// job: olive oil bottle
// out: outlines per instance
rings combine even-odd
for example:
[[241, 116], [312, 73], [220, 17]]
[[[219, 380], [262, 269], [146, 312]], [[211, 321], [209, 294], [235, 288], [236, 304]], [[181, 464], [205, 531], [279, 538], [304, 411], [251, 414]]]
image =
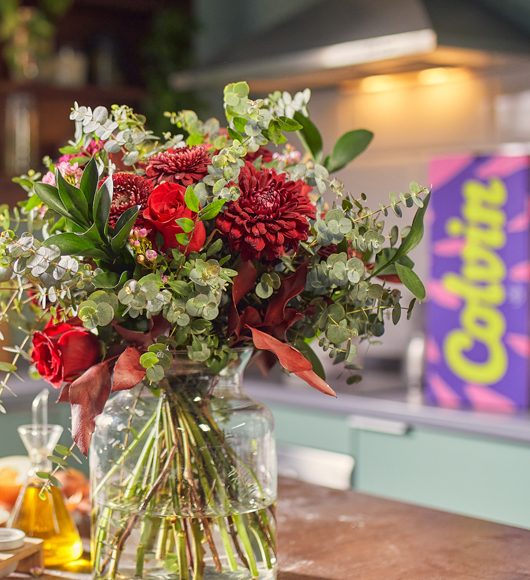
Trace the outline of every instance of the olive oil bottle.
[[83, 553], [82, 543], [78, 530], [67, 508], [63, 494], [59, 487], [51, 486], [43, 492], [43, 481], [36, 473], [50, 471], [51, 465], [47, 456], [51, 455], [63, 431], [61, 425], [47, 425], [47, 412], [41, 407], [47, 404], [47, 391], [43, 391], [33, 402], [33, 423], [19, 427], [18, 432], [29, 454], [31, 465], [26, 482], [21, 490], [10, 518], [9, 525], [25, 532], [28, 537], [36, 537], [44, 540], [44, 562], [46, 567], [53, 567], [63, 565], [79, 558]]

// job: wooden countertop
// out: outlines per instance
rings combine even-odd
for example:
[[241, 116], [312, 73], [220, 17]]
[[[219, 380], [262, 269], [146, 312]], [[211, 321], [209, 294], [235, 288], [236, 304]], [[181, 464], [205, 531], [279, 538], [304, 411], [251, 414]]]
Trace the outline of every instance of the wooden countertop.
[[338, 491], [285, 479], [280, 488], [279, 516], [280, 576], [281, 580], [348, 580], [530, 580], [530, 531], [387, 500], [350, 491]]
[[[387, 500], [350, 491], [338, 491], [283, 478], [280, 484], [280, 496], [278, 513], [280, 568], [279, 580], [530, 580], [530, 531]], [[90, 575], [50, 572], [40, 580], [57, 578], [86, 579]]]

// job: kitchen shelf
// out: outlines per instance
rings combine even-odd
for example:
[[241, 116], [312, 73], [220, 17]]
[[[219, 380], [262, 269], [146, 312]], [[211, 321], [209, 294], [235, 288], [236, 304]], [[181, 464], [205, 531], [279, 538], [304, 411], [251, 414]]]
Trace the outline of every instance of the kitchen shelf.
[[63, 99], [80, 100], [84, 98], [93, 102], [100, 100], [106, 102], [113, 99], [117, 101], [130, 102], [138, 102], [145, 98], [146, 92], [144, 88], [138, 86], [120, 85], [115, 85], [106, 87], [95, 85], [71, 86], [63, 86], [38, 82], [30, 82], [0, 81], [0, 95], [7, 95], [15, 93], [30, 93], [40, 98], [51, 99], [59, 98]]

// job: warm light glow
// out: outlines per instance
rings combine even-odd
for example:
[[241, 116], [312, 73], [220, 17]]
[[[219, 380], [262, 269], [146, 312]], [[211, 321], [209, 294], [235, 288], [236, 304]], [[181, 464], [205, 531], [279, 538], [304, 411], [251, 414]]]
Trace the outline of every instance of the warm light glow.
[[459, 68], [438, 67], [434, 68], [428, 68], [418, 73], [418, 82], [425, 85], [431, 85], [457, 81], [458, 80], [463, 80], [467, 78], [468, 74], [466, 70]]
[[394, 75], [377, 75], [364, 78], [361, 82], [360, 85], [361, 90], [368, 92], [380, 92], [390, 90], [395, 88], [398, 83]]

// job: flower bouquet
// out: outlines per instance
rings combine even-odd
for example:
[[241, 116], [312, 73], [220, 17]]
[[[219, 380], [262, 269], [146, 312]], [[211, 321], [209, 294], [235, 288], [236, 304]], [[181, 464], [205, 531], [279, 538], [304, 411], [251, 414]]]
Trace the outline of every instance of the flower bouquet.
[[[21, 358], [29, 358], [37, 374], [60, 390], [58, 400], [71, 403], [73, 444], [90, 456], [93, 511], [92, 552], [96, 578], [275, 578], [277, 566], [275, 524], [276, 476], [272, 417], [266, 408], [248, 398], [241, 386], [241, 372], [250, 358], [266, 370], [276, 363], [326, 395], [335, 395], [325, 380], [323, 366], [310, 345], [314, 341], [357, 380], [356, 352], [359, 343], [382, 335], [386, 318], [397, 324], [403, 311], [399, 281], [421, 300], [426, 293], [407, 254], [420, 242], [429, 192], [413, 182], [407, 192], [390, 195], [389, 205], [368, 209], [365, 195], [351, 196], [333, 175], [365, 149], [373, 136], [366, 130], [349, 131], [324, 155], [321, 135], [308, 116], [309, 90], [293, 95], [278, 92], [252, 101], [247, 83], [228, 84], [224, 92], [225, 128], [215, 118], [202, 122], [192, 110], [166, 114], [175, 130], [158, 137], [146, 128], [145, 119], [126, 106], [88, 108], [75, 104], [70, 117], [75, 123], [75, 135], [55, 162], [46, 158], [47, 174], [30, 173], [16, 179], [29, 195], [13, 212], [2, 207], [0, 249], [2, 312], [24, 333], [20, 345], [9, 348], [14, 361], [1, 364], [5, 375], [0, 387], [5, 389]], [[384, 216], [415, 206], [416, 212], [410, 228], [384, 230]], [[60, 446], [51, 458], [58, 466], [50, 473], [42, 474], [44, 487], [56, 484], [55, 473], [74, 451]], [[287, 142], [286, 134], [297, 134], [303, 153]], [[410, 316], [415, 298], [404, 308]]]

